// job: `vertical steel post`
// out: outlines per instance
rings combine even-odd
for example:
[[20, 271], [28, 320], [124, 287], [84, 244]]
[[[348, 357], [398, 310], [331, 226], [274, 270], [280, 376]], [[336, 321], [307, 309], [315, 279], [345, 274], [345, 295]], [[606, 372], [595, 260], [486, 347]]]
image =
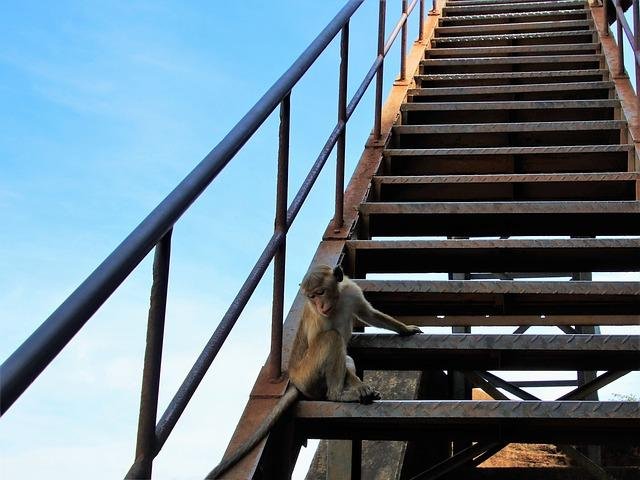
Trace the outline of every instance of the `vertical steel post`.
[[378, 41], [378, 58], [381, 62], [377, 70], [376, 85], [375, 111], [374, 130], [374, 137], [376, 140], [381, 138], [382, 104], [383, 73], [384, 67], [384, 44], [385, 26], [386, 4], [386, 0], [380, 0], [379, 5]]
[[[405, 21], [402, 27], [401, 35], [400, 70], [400, 76], [399, 80], [402, 82], [406, 80], [406, 61], [407, 39], [408, 18], [405, 18]], [[402, 0], [402, 15], [407, 17], [408, 0]]]
[[290, 108], [290, 93], [282, 99], [280, 107], [280, 117], [278, 163], [275, 224], [275, 232], [284, 236], [283, 240], [274, 257], [274, 274], [272, 316], [271, 348], [268, 363], [268, 375], [271, 380], [279, 380], [281, 375], [283, 322], [286, 245], [287, 219], [288, 162], [289, 158]]
[[617, 8], [616, 10], [616, 18], [617, 32], [618, 54], [618, 75], [623, 76], [625, 75], [624, 60], [624, 36], [622, 23], [617, 16]]
[[437, 10], [437, 0], [432, 0], [432, 8], [430, 12], [429, 11], [429, 15], [433, 16], [437, 16], [438, 15]]
[[639, 50], [640, 52], [640, 33], [638, 30], [640, 26], [640, 9], [638, 0], [633, 0], [632, 4], [633, 26], [633, 42], [634, 62], [636, 74], [635, 78], [636, 96], [640, 91], [640, 73], [636, 59], [636, 55]]
[[153, 268], [153, 281], [151, 290], [142, 384], [135, 461], [125, 478], [130, 479], [147, 479], [151, 477], [153, 459], [155, 455], [155, 434], [163, 342], [170, 259], [172, 229], [169, 230], [158, 243], [155, 250]]
[[344, 182], [345, 160], [346, 138], [347, 106], [347, 90], [348, 68], [349, 32], [349, 23], [346, 23], [342, 30], [341, 37], [341, 48], [340, 53], [341, 57], [340, 70], [338, 108], [338, 123], [344, 123], [344, 129], [340, 135], [337, 142], [336, 186], [335, 200], [334, 229], [338, 230], [343, 226], [344, 220], [343, 210], [344, 206]]
[[424, 4], [425, 2], [424, 0], [420, 0], [419, 7], [419, 39], [418, 37], [419, 42], [424, 42], [424, 12], [425, 8]]
[[608, 15], [608, 4], [609, 0], [603, 0], [603, 22], [602, 35], [605, 36], [609, 36]]

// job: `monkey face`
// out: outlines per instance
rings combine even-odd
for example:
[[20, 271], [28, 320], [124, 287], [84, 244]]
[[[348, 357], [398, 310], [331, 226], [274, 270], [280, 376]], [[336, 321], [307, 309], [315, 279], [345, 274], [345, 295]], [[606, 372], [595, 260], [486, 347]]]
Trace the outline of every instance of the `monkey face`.
[[317, 266], [306, 276], [301, 285], [304, 293], [318, 315], [326, 317], [330, 315], [335, 310], [339, 297], [339, 291], [338, 284], [342, 279], [342, 271], [340, 270], [340, 275], [336, 274], [336, 271], [330, 267], [325, 265]]

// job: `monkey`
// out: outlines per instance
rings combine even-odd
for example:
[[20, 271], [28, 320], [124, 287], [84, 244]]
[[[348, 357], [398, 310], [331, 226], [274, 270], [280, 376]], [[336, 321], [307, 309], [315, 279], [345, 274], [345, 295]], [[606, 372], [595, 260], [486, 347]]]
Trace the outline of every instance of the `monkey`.
[[353, 359], [347, 355], [346, 348], [351, 336], [354, 321], [359, 320], [368, 325], [387, 329], [403, 335], [411, 335], [422, 332], [417, 326], [406, 325], [375, 309], [365, 298], [361, 288], [344, 274], [340, 266], [333, 268], [327, 265], [317, 265], [309, 271], [300, 285], [306, 300], [297, 337], [294, 343], [289, 365], [289, 379], [306, 398], [334, 401], [369, 403], [373, 400], [380, 398], [378, 392], [357, 377]]
[[206, 479], [216, 479], [241, 459], [267, 434], [280, 417], [298, 398], [300, 394], [306, 399], [369, 403], [380, 398], [380, 393], [357, 377], [353, 359], [347, 355], [346, 348], [352, 333], [353, 323], [358, 320], [371, 326], [388, 329], [405, 336], [421, 333], [420, 327], [406, 325], [375, 309], [365, 298], [361, 288], [344, 274], [340, 266], [333, 268], [328, 265], [315, 265], [305, 276], [299, 287], [306, 300], [289, 362], [289, 379], [292, 383], [274, 408], [250, 438], [234, 453], [222, 462], [207, 475]]

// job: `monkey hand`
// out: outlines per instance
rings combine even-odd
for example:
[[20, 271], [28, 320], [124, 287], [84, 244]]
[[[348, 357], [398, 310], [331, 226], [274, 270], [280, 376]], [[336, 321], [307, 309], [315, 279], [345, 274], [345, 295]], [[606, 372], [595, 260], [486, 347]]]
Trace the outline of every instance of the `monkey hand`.
[[422, 333], [421, 329], [419, 327], [412, 325], [408, 325], [404, 326], [406, 327], [404, 331], [399, 334], [403, 336], [408, 336], [413, 335], [418, 333]]
[[378, 400], [381, 398], [379, 392], [369, 385], [363, 382], [357, 389], [360, 397], [359, 399], [360, 403], [365, 404], [371, 404], [374, 400]]

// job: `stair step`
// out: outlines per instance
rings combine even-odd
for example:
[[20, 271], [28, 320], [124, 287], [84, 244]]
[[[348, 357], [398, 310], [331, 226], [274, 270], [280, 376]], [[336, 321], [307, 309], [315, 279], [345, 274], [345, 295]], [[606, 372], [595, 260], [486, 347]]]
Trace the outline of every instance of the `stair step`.
[[551, 173], [616, 172], [626, 172], [629, 167], [629, 154], [634, 149], [632, 145], [571, 145], [567, 146], [552, 146], [461, 148], [421, 148], [411, 149], [389, 148], [384, 151], [383, 174], [388, 175], [453, 175], [476, 174]]
[[[575, 480], [585, 478], [585, 470], [579, 467], [557, 466], [544, 466], [542, 467], [486, 467], [469, 469], [463, 470], [465, 480], [511, 480], [515, 479], [522, 480]], [[608, 478], [620, 480], [637, 480], [640, 476], [640, 467], [635, 466], [623, 467], [614, 467], [606, 466], [602, 469], [608, 474]], [[453, 476], [445, 476], [441, 478], [444, 480], [453, 480], [461, 472], [457, 471]]]
[[381, 236], [447, 236], [464, 237], [487, 236], [558, 235], [579, 236], [640, 235], [640, 201], [562, 201], [558, 202], [405, 202], [398, 203], [384, 202], [365, 202], [360, 205], [361, 219], [361, 239]]
[[531, 3], [531, 0], [448, 0], [448, 5], [453, 6], [476, 5], [486, 5], [499, 4], [522, 3]]
[[352, 336], [348, 349], [357, 366], [365, 370], [427, 370], [431, 369], [482, 370], [625, 370], [640, 370], [640, 347], [638, 337], [631, 335], [593, 335], [571, 334], [546, 335], [444, 334], [422, 334], [405, 337], [394, 334], [377, 334], [359, 333]]
[[632, 272], [640, 271], [640, 239], [564, 239], [530, 240], [455, 240], [372, 241], [368, 240], [353, 240], [346, 243], [348, 262], [356, 277], [362, 278], [371, 273], [376, 273], [495, 272], [573, 272], [577, 271]]
[[441, 125], [398, 125], [393, 127], [394, 133], [400, 135], [433, 134], [462, 133], [510, 132], [542, 132], [595, 130], [594, 131], [623, 129], [626, 125], [626, 122], [621, 120], [607, 120], [605, 121], [585, 121], [563, 122], [525, 122], [521, 123], [469, 124]]
[[571, 31], [516, 33], [510, 34], [478, 35], [439, 37], [433, 38], [431, 41], [432, 46], [439, 47], [442, 45], [448, 45], [455, 44], [461, 47], [490, 43], [512, 43], [516, 42], [520, 44], [534, 45], [537, 43], [524, 43], [528, 41], [540, 41], [548, 43], [553, 42], [554, 44], [569, 43], [579, 43], [575, 38], [581, 38], [585, 41], [590, 42], [594, 40], [593, 36], [597, 33], [592, 30], [573, 30]]
[[461, 5], [447, 6], [443, 7], [442, 12], [443, 16], [449, 17], [474, 13], [507, 12], [560, 10], [569, 9], [576, 9], [585, 10], [587, 3], [583, 0], [556, 0], [554, 1], [540, 1], [524, 3], [504, 3], [473, 5]]
[[640, 282], [558, 281], [512, 281], [506, 280], [478, 281], [376, 280], [353, 280], [362, 288], [366, 297], [375, 308], [400, 319], [411, 317], [435, 315], [622, 315], [640, 315]]
[[512, 101], [508, 102], [504, 101], [488, 102], [461, 102], [405, 103], [401, 107], [401, 111], [408, 112], [433, 111], [466, 111], [489, 110], [521, 110], [542, 109], [546, 110], [559, 109], [579, 109], [602, 108], [615, 108], [620, 106], [619, 100], [611, 100], [591, 99], [589, 100], [539, 101]]
[[554, 31], [561, 31], [571, 29], [575, 29], [592, 30], [594, 26], [592, 20], [565, 20], [563, 21], [535, 22], [510, 23], [483, 25], [449, 26], [437, 27], [435, 30], [436, 41], [440, 41], [440, 37], [463, 34], [462, 35], [467, 36], [475, 33], [476, 35], [480, 32], [538, 32], [551, 30]]
[[640, 173], [576, 173], [572, 174], [532, 174], [431, 176], [378, 176], [373, 178], [374, 201], [395, 202], [405, 201], [418, 202], [449, 201], [453, 202], [466, 201], [550, 201], [569, 200], [582, 201], [605, 200], [636, 200], [636, 185], [640, 178]]
[[579, 443], [605, 443], [613, 438], [621, 442], [634, 442], [640, 427], [640, 404], [636, 402], [554, 401], [396, 401], [383, 400], [365, 406], [357, 403], [335, 402], [301, 401], [293, 408], [297, 424], [306, 438], [347, 439], [421, 440], [432, 433], [440, 439], [471, 439], [475, 441]]
[[589, 52], [593, 54], [599, 49], [599, 43], [583, 43], [579, 44], [539, 45], [511, 46], [473, 47], [455, 48], [437, 48], [425, 51], [429, 59], [440, 57], [467, 58], [477, 55], [488, 55], [503, 56], [506, 54], [521, 54], [525, 53], [531, 56], [543, 56], [547, 53], [554, 52], [563, 52], [564, 55], [579, 54], [582, 52]]
[[565, 83], [594, 82], [603, 81], [608, 74], [607, 70], [587, 69], [589, 70], [570, 70], [523, 72], [464, 73], [452, 74], [423, 74], [414, 76], [418, 88], [450, 88], [455, 87], [478, 86], [519, 85], [533, 84]]
[[428, 68], [434, 66], [458, 66], [481, 65], [520, 65], [524, 64], [573, 63], [591, 63], [603, 61], [604, 57], [602, 54], [579, 54], [568, 56], [561, 55], [539, 56], [507, 57], [484, 57], [462, 58], [431, 58], [420, 61], [420, 66]]
[[463, 15], [448, 17], [442, 17], [439, 22], [439, 26], [472, 25], [504, 23], [508, 22], [512, 23], [525, 22], [530, 22], [534, 19], [541, 19], [542, 21], [557, 20], [588, 19], [588, 10], [552, 10], [550, 11], [537, 11], [523, 12], [501, 13], [487, 14]]

